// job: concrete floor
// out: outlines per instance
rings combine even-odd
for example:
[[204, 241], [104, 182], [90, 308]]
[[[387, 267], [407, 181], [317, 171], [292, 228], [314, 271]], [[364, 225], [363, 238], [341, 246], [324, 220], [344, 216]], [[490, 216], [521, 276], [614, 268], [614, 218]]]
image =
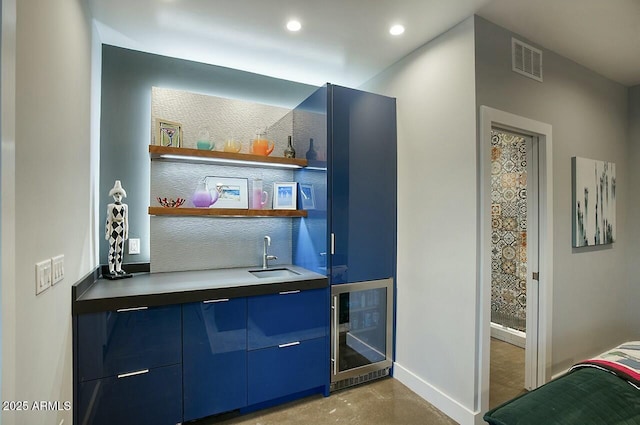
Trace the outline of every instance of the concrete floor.
[[492, 338], [491, 343], [490, 366], [490, 396], [489, 407], [493, 408], [525, 392], [524, 386], [525, 364], [525, 351], [524, 349], [497, 339]]
[[336, 392], [325, 398], [321, 394], [272, 408], [233, 418], [223, 417], [198, 421], [196, 425], [298, 425], [329, 424], [374, 425], [380, 424], [389, 425], [455, 425], [455, 422], [393, 378], [386, 378]]
[[[454, 421], [393, 378], [386, 378], [333, 393], [328, 397], [317, 395], [271, 408], [240, 416], [232, 413], [193, 422], [190, 425], [291, 425], [338, 424], [363, 425], [456, 425]], [[490, 407], [493, 407], [524, 392], [524, 349], [512, 345], [492, 338], [491, 344]]]

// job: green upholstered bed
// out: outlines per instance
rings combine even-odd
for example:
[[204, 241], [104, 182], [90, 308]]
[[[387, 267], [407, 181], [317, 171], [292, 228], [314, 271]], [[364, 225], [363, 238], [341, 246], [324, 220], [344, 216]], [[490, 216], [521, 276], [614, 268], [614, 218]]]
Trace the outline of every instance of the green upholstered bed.
[[640, 342], [629, 342], [621, 345], [595, 358], [578, 363], [566, 374], [532, 391], [507, 402], [485, 413], [484, 420], [491, 425], [640, 425]]

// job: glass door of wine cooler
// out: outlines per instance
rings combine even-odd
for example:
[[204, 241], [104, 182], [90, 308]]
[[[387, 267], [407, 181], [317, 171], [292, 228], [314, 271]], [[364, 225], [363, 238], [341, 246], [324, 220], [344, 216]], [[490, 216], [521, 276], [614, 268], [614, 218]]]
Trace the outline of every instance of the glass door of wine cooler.
[[338, 389], [382, 376], [388, 375], [392, 362], [392, 342], [393, 296], [393, 280], [389, 279], [337, 285], [332, 286], [332, 389]]

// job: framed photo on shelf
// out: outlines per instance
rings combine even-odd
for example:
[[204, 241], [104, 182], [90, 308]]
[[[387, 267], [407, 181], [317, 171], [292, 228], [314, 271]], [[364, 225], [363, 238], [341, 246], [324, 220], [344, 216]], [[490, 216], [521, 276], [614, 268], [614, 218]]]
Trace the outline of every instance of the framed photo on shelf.
[[273, 200], [273, 209], [276, 210], [297, 210], [297, 182], [287, 182], [285, 183], [274, 183]]
[[315, 209], [315, 202], [314, 189], [313, 184], [302, 184], [302, 182], [299, 186], [300, 190], [300, 194], [301, 208], [305, 210], [311, 210]]
[[248, 209], [248, 179], [244, 178], [234, 178], [211, 176], [207, 176], [205, 179], [207, 190], [218, 192], [218, 200], [209, 208], [219, 208]]
[[179, 123], [159, 118], [157, 117], [155, 127], [155, 144], [157, 145], [171, 147], [181, 147], [182, 143], [182, 125]]

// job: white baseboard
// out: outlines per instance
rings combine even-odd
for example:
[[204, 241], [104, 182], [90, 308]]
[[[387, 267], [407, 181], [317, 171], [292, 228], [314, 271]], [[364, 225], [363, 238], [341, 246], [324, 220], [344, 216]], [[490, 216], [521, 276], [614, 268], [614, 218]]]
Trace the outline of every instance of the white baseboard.
[[492, 337], [511, 344], [525, 349], [526, 343], [526, 333], [513, 329], [491, 322], [491, 337]]
[[402, 383], [414, 392], [461, 425], [476, 425], [483, 422], [477, 422], [477, 416], [481, 417], [480, 412], [475, 412], [462, 405], [458, 402], [399, 364], [394, 362], [393, 377]]
[[564, 370], [553, 375], [552, 374], [551, 380], [554, 380], [559, 377], [565, 374], [569, 371], [570, 368], [568, 368]]

